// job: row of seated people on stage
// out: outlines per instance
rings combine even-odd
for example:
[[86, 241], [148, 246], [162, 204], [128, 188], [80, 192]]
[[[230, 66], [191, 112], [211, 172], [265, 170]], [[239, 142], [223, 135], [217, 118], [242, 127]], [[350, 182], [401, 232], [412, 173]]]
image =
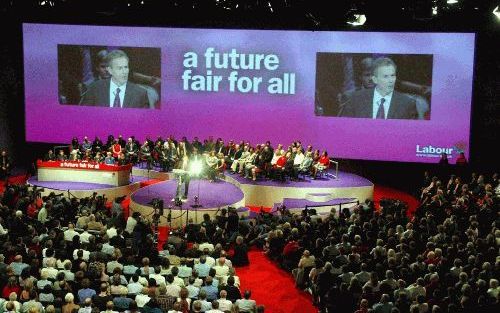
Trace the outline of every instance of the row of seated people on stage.
[[460, 177], [456, 174], [432, 178], [432, 174], [427, 173], [421, 186], [414, 185], [415, 193], [422, 193], [421, 203], [414, 213], [410, 211], [407, 204], [397, 199], [381, 199], [378, 206], [370, 200], [350, 208], [343, 208], [340, 212], [334, 207], [325, 217], [314, 210], [303, 210], [301, 216], [293, 215], [282, 206], [278, 221], [264, 214], [260, 223], [268, 225], [267, 236], [261, 236], [258, 244], [262, 246], [267, 256], [291, 273], [298, 288], [309, 291], [320, 312], [401, 312], [422, 313], [426, 312], [487, 313], [500, 312], [500, 258], [498, 252], [500, 240], [500, 180], [498, 174], [487, 175], [475, 174]]
[[[202, 224], [194, 224], [192, 219], [184, 229], [174, 229], [160, 251], [154, 238], [157, 231], [138, 211], [126, 216], [118, 197], [111, 203], [98, 200], [104, 196], [95, 196], [79, 199], [53, 194], [39, 198], [37, 191], [26, 185], [9, 185], [0, 198], [0, 311], [12, 313], [45, 313], [49, 312], [74, 313], [120, 312], [135, 313], [168, 313], [209, 312], [213, 313], [264, 312], [264, 307], [256, 303], [250, 290], [240, 290], [238, 267], [248, 265], [248, 242], [256, 232], [251, 224], [245, 224], [246, 236], [239, 226], [240, 221], [235, 209], [222, 209], [216, 220], [205, 214]], [[25, 204], [33, 198], [38, 198], [35, 210], [28, 210]]]
[[312, 151], [312, 146], [308, 146], [306, 150], [301, 147], [299, 143], [295, 143], [285, 151], [280, 143], [274, 151], [269, 145], [259, 146], [255, 148], [245, 145], [240, 154], [236, 154], [230, 168], [232, 173], [238, 173], [246, 178], [250, 178], [255, 181], [260, 173], [265, 177], [273, 179], [280, 179], [283, 181], [287, 175], [293, 180], [298, 180], [300, 174], [310, 174], [312, 179], [316, 179], [317, 173], [329, 169], [330, 161], [327, 151], [322, 151], [321, 155], [319, 150]]
[[163, 172], [187, 166], [195, 159], [201, 159], [206, 176], [213, 180], [229, 168], [233, 173], [237, 172], [249, 179], [256, 180], [259, 175], [264, 177], [283, 180], [287, 176], [294, 180], [298, 179], [300, 174], [310, 174], [313, 179], [321, 172], [329, 167], [330, 161], [327, 151], [313, 150], [312, 146], [303, 147], [299, 141], [294, 142], [285, 150], [281, 143], [274, 149], [269, 141], [264, 144], [252, 146], [247, 142], [242, 141], [237, 144], [230, 140], [227, 145], [220, 138], [215, 141], [211, 137], [201, 143], [196, 136], [191, 143], [184, 137], [179, 141], [172, 137], [164, 140], [159, 136], [155, 142], [148, 138], [141, 144], [132, 136], [125, 141], [121, 135], [116, 139], [112, 136], [108, 137], [107, 145], [103, 145], [101, 140], [97, 137], [91, 143], [86, 136], [81, 144], [77, 138], [73, 139], [69, 149], [70, 153], [68, 157], [62, 149], [57, 154], [50, 150], [45, 156], [44, 160], [81, 160], [123, 165], [130, 163], [136, 164], [144, 161], [149, 170], [155, 163]]

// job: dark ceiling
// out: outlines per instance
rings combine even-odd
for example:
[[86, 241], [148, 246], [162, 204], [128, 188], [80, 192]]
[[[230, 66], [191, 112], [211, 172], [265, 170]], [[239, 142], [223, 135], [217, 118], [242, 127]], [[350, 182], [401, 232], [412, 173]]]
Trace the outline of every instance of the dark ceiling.
[[307, 0], [3, 0], [0, 5], [0, 10], [8, 17], [24, 21], [68, 23], [105, 24], [193, 27], [281, 29], [340, 30], [353, 28], [345, 23], [348, 15], [354, 12], [365, 14], [368, 21], [359, 29], [370, 30], [407, 30], [424, 31], [428, 30], [453, 31], [467, 31], [494, 30], [499, 28], [499, 19], [492, 14], [494, 8], [500, 4], [499, 0], [457, 0], [457, 3], [449, 4], [449, 0], [337, 0], [331, 1]]

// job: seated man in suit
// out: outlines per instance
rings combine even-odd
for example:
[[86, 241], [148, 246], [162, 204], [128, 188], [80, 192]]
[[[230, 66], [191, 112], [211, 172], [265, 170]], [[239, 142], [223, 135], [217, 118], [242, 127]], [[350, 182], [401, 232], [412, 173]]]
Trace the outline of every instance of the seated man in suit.
[[99, 106], [121, 108], [149, 108], [149, 100], [146, 90], [135, 84], [128, 81], [129, 75], [129, 59], [126, 53], [120, 50], [115, 50], [106, 55], [107, 69], [110, 75], [110, 79], [101, 79], [96, 81], [90, 85], [80, 101], [80, 105]]
[[381, 119], [418, 119], [416, 104], [415, 100], [399, 92], [394, 90], [396, 82], [396, 64], [389, 58], [380, 58], [373, 61], [373, 69], [372, 80], [375, 86], [374, 88], [363, 89], [353, 92], [348, 101], [342, 106], [338, 115], [342, 117], [349, 117]]

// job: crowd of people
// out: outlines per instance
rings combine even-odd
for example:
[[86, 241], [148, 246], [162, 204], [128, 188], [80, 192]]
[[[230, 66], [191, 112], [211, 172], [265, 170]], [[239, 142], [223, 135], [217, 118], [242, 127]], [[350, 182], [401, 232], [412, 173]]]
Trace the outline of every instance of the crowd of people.
[[[237, 268], [249, 262], [247, 254], [249, 247], [256, 246], [294, 277], [297, 287], [312, 293], [313, 302], [320, 312], [390, 313], [407, 312], [415, 313], [466, 312], [488, 313], [500, 311], [500, 259], [499, 255], [500, 239], [500, 179], [497, 173], [491, 174], [468, 173], [461, 167], [459, 173], [442, 172], [434, 176], [425, 171], [422, 183], [414, 190], [421, 203], [414, 213], [409, 214], [407, 204], [396, 199], [382, 199], [378, 205], [368, 200], [356, 206], [322, 215], [311, 209], [293, 215], [284, 206], [275, 214], [262, 212], [254, 219], [241, 219], [234, 208], [222, 209], [215, 219], [205, 214], [202, 223], [196, 224], [189, 220], [186, 226], [172, 233], [162, 251], [158, 251], [151, 225], [138, 212], [125, 217], [118, 198], [111, 202], [98, 194], [82, 199], [68, 199], [61, 194], [42, 197], [36, 187], [9, 185], [0, 199], [0, 243], [2, 247], [0, 258], [0, 311], [5, 312], [61, 312], [65, 313], [118, 312], [263, 312], [264, 308], [251, 299], [251, 290], [241, 291]], [[228, 152], [217, 151], [216, 147], [240, 148], [239, 144], [206, 141], [202, 144], [195, 140], [188, 145], [185, 141], [171, 142], [190, 156], [221, 152], [232, 161], [230, 169], [249, 176], [255, 173]], [[313, 149], [294, 143], [286, 153], [280, 146], [273, 150], [268, 142], [259, 148], [260, 155], [267, 155], [307, 154]], [[247, 156], [255, 152], [249, 145], [242, 143]]]
[[119, 165], [145, 163], [149, 170], [154, 164], [162, 171], [169, 171], [173, 169], [181, 169], [189, 171], [191, 164], [199, 161], [204, 169], [202, 175], [213, 181], [222, 175], [226, 169], [234, 173], [238, 173], [247, 178], [255, 181], [259, 176], [268, 179], [278, 179], [283, 180], [287, 177], [293, 180], [298, 180], [300, 175], [311, 175], [312, 180], [330, 166], [330, 158], [327, 151], [314, 150], [311, 145], [304, 147], [300, 141], [295, 141], [286, 150], [281, 143], [273, 148], [270, 142], [253, 146], [248, 142], [242, 141], [238, 142], [230, 141], [226, 143], [220, 138], [214, 140], [211, 136], [202, 142], [196, 137], [190, 142], [185, 136], [180, 140], [170, 137], [166, 139], [159, 137], [154, 141], [147, 137], [142, 144], [133, 136], [125, 139], [120, 135], [116, 138], [110, 134], [105, 144], [98, 136], [92, 142], [86, 137], [80, 142], [78, 138], [74, 137], [69, 147], [67, 155], [63, 148], [56, 152], [50, 149], [44, 157], [44, 161], [63, 160], [94, 162]]
[[120, 204], [123, 198], [114, 199], [111, 203], [103, 196], [95, 195], [83, 199], [67, 198], [62, 194], [52, 194], [41, 197], [41, 190], [25, 185], [9, 185], [0, 199], [0, 243], [2, 248], [0, 258], [0, 311], [12, 313], [60, 312], [64, 313], [121, 312], [150, 312], [165, 313], [208, 312], [212, 313], [229, 312], [264, 312], [264, 307], [257, 305], [249, 290], [240, 290], [240, 281], [235, 268], [248, 264], [247, 243], [251, 233], [255, 233], [252, 223], [241, 223], [235, 209], [223, 209], [215, 220], [205, 214], [203, 223], [195, 224], [190, 220], [185, 228], [172, 233], [159, 253], [152, 226], [145, 217], [136, 212], [126, 217]]
[[385, 312], [389, 313], [406, 312], [416, 313], [459, 312], [498, 312], [500, 308], [500, 289], [498, 281], [500, 274], [500, 221], [499, 217], [500, 187], [498, 173], [489, 176], [472, 173], [471, 177], [459, 177], [453, 174], [448, 177], [432, 177], [426, 172], [425, 179], [418, 191], [422, 202], [414, 215], [409, 216], [406, 203], [393, 199], [380, 200], [380, 208], [376, 210], [373, 202], [368, 201], [355, 207], [337, 212], [333, 209], [328, 217], [318, 215], [315, 210], [303, 211], [301, 215], [282, 214], [279, 218], [264, 220], [264, 224], [269, 226], [268, 236], [259, 238], [258, 242], [269, 257], [291, 272], [299, 288], [305, 288], [311, 292], [315, 303], [321, 312]]

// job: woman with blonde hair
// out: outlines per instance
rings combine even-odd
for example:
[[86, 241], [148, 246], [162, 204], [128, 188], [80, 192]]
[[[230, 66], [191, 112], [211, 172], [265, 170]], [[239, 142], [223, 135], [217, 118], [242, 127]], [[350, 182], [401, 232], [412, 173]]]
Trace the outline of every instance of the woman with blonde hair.
[[80, 308], [79, 305], [75, 304], [74, 301], [74, 295], [71, 293], [67, 293], [64, 298], [65, 302], [66, 303], [62, 306], [61, 313], [72, 313], [74, 309], [78, 310]]

